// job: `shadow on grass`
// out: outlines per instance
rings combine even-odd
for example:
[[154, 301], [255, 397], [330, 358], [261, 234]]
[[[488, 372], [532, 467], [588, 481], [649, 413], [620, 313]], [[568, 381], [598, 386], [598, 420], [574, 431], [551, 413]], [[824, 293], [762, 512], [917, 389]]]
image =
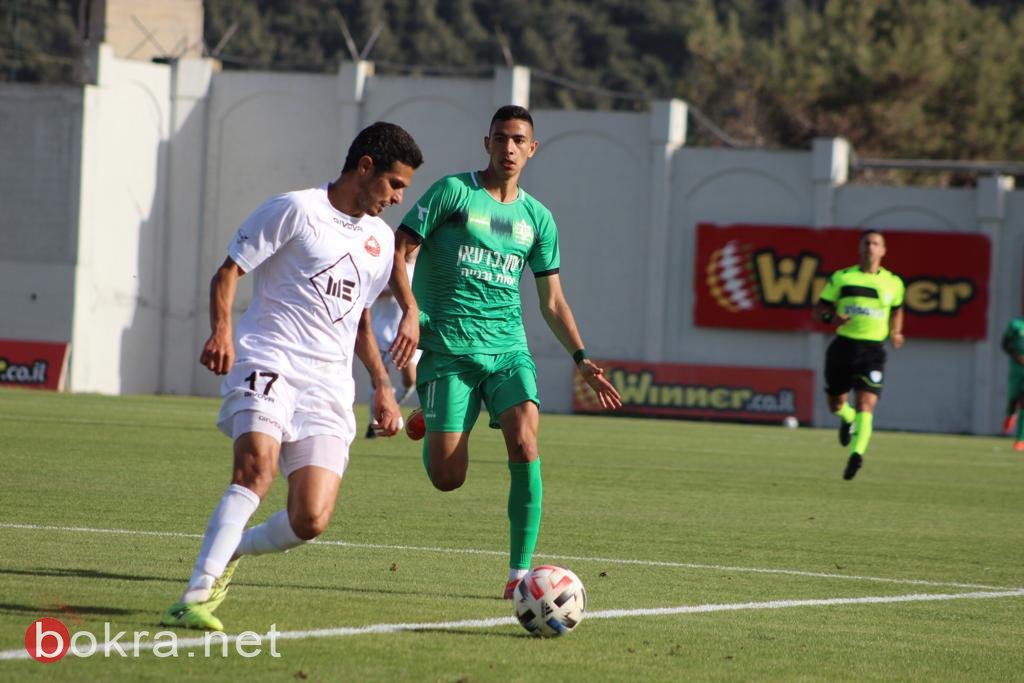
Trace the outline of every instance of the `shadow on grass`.
[[454, 629], [413, 629], [406, 632], [412, 633], [427, 634], [447, 634], [463, 636], [473, 636], [489, 638], [514, 639], [537, 639], [536, 637], [527, 632], [517, 633], [509, 633], [484, 630]]
[[[14, 616], [31, 615], [37, 618], [42, 616], [51, 617], [74, 623], [86, 617], [121, 617], [139, 614], [138, 610], [97, 605], [66, 604], [58, 598], [50, 596], [34, 604], [28, 604], [9, 602], [0, 602], [0, 613]], [[38, 568], [22, 569], [0, 568], [0, 575], [60, 578], [131, 581], [178, 582], [177, 580], [162, 577], [121, 574], [78, 568]]]
[[100, 606], [78, 605], [30, 605], [7, 603], [0, 603], [0, 613], [15, 614], [29, 614], [37, 616], [49, 616], [57, 618], [63, 616], [86, 615], [119, 616], [137, 614], [136, 610]]
[[[351, 586], [330, 586], [288, 583], [271, 583], [252, 581], [233, 581], [231, 585], [233, 589], [237, 587], [245, 587], [271, 589], [291, 589], [345, 593], [376, 595], [405, 596], [422, 596], [437, 597], [437, 593], [430, 591], [396, 590], [392, 589], [355, 587]], [[505, 602], [511, 605], [511, 601], [506, 601], [498, 594], [455, 594], [449, 593], [444, 597], [483, 601], [488, 603]]]
[[[169, 583], [182, 586], [187, 577], [173, 577], [121, 574], [81, 568], [40, 568], [24, 569], [0, 568], [0, 575], [59, 578], [91, 579], [105, 581], [123, 581]], [[237, 580], [231, 583], [234, 590], [249, 588], [276, 590], [288, 589], [345, 594], [355, 594], [422, 597], [427, 596], [436, 597], [436, 593], [427, 591], [403, 590], [349, 586], [330, 586], [295, 583], [287, 583]], [[485, 595], [477, 594], [450, 594], [453, 598], [482, 601], [486, 603], [504, 602], [498, 593]], [[26, 606], [32, 608], [26, 611], [40, 611], [41, 607]], [[134, 612], [110, 612], [110, 614], [129, 614]], [[14, 609], [18, 606], [7, 606], [6, 609]], [[0, 609], [6, 608], [0, 603]], [[94, 612], [101, 615], [106, 612]]]
[[46, 568], [16, 569], [0, 568], [0, 575], [31, 576], [38, 577], [87, 579], [133, 581], [172, 582], [180, 582], [180, 579], [157, 576], [150, 576], [127, 574], [119, 574], [88, 569], [74, 568]]

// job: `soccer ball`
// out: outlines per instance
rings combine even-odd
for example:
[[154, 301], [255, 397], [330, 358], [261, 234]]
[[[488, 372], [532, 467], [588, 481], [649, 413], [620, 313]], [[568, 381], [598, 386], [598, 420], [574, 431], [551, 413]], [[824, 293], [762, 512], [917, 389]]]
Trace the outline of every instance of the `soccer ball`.
[[587, 603], [586, 591], [580, 579], [571, 571], [561, 567], [545, 565], [534, 568], [519, 582], [513, 594], [515, 614], [521, 625], [533, 635], [543, 637], [561, 636], [573, 630], [583, 618]]
[[426, 430], [425, 419], [423, 415], [422, 410], [417, 408], [410, 413], [408, 419], [405, 424], [405, 430], [410, 439], [415, 440], [420, 440], [425, 436]]

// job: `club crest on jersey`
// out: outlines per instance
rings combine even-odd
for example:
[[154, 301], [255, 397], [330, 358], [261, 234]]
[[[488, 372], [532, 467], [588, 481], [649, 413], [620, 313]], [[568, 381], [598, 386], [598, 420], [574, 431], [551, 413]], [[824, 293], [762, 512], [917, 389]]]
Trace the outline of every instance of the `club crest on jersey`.
[[369, 236], [364, 244], [365, 249], [371, 256], [378, 257], [381, 253], [381, 246], [374, 236]]
[[335, 324], [341, 322], [361, 298], [361, 281], [359, 271], [351, 254], [346, 254], [332, 265], [309, 278], [324, 306], [329, 319]]
[[512, 224], [512, 233], [514, 241], [518, 244], [525, 245], [529, 245], [533, 242], [534, 234], [534, 229], [530, 224], [523, 220], [518, 220]]

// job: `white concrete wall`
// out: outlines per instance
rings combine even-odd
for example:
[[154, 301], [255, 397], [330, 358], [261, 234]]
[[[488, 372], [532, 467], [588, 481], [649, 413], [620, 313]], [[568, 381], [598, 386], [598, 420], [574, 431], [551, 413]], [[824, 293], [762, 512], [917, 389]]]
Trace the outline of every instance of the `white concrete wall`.
[[[216, 393], [219, 382], [195, 362], [208, 330], [208, 283], [238, 225], [261, 201], [278, 192], [320, 184], [337, 176], [351, 137], [366, 124], [383, 119], [403, 125], [417, 138], [427, 158], [402, 206], [384, 214], [393, 225], [437, 176], [484, 166], [482, 140], [495, 107], [511, 102], [529, 105], [529, 73], [522, 69], [498, 69], [492, 79], [466, 79], [375, 76], [370, 63], [343, 64], [337, 75], [219, 72], [211, 62], [184, 59], [170, 66], [123, 62], [101, 50], [100, 82], [81, 91], [2, 87], [0, 122], [19, 131], [17, 140], [0, 140], [0, 206], [17, 208], [0, 212], [4, 236], [15, 248], [0, 254], [0, 300], [25, 315], [0, 321], [0, 336], [73, 340], [71, 388], [78, 391]], [[892, 360], [878, 427], [992, 433], [998, 425], [1005, 391], [1005, 359], [998, 349], [998, 337], [1010, 316], [1021, 310], [1024, 198], [1009, 179], [983, 178], [976, 190], [870, 187], [845, 184], [850, 150], [843, 140], [818, 140], [811, 151], [739, 150], [687, 148], [685, 103], [657, 102], [647, 114], [533, 110], [541, 147], [522, 178], [525, 188], [551, 208], [560, 227], [563, 283], [589, 350], [594, 356], [686, 363], [811, 368], [819, 372], [816, 420], [828, 421], [819, 379], [826, 338], [819, 334], [697, 328], [693, 325], [695, 225], [701, 221], [981, 232], [993, 241], [988, 340], [982, 342], [912, 340]], [[540, 388], [546, 411], [569, 410], [572, 364], [539, 317], [533, 280], [527, 273], [522, 289], [529, 340], [538, 362]], [[248, 283], [239, 292], [236, 314], [250, 301]], [[44, 200], [49, 187], [59, 187], [57, 202]]]
[[78, 213], [82, 94], [80, 88], [0, 84], [0, 310], [7, 312], [0, 317], [0, 338], [66, 342], [71, 338]]
[[202, 317], [207, 305], [200, 306], [200, 297], [205, 297], [204, 280], [208, 281], [210, 274], [200, 271], [200, 243], [203, 222], [204, 185], [207, 163], [207, 110], [214, 65], [210, 60], [182, 59], [172, 65], [170, 125], [173, 144], [167, 163], [167, 194], [174, 199], [166, 203], [167, 228], [164, 232], [163, 250], [165, 261], [163, 299], [164, 314], [161, 338], [159, 391], [186, 395], [193, 392], [195, 367], [199, 351], [195, 350], [198, 324], [206, 322]]
[[165, 258], [163, 253], [170, 102], [170, 70], [169, 66], [115, 59], [107, 46], [102, 47], [99, 60], [98, 84], [85, 87], [83, 109], [83, 136], [75, 294], [69, 386], [72, 390], [111, 393], [145, 393], [159, 391], [160, 359]]

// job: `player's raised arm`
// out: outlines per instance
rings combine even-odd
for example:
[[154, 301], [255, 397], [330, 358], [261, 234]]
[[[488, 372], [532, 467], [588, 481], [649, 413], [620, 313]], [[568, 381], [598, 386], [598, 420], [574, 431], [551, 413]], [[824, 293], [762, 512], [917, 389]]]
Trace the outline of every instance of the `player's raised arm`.
[[210, 295], [210, 314], [211, 334], [203, 347], [199, 361], [202, 365], [217, 375], [225, 375], [233, 364], [235, 356], [232, 327], [232, 308], [236, 294], [238, 281], [245, 273], [229, 256], [218, 269], [211, 280]]
[[419, 341], [419, 309], [412, 291], [405, 263], [409, 254], [419, 248], [419, 243], [413, 235], [400, 228], [395, 235], [395, 252], [389, 284], [390, 289], [403, 313], [394, 342], [388, 350], [396, 367], [403, 368], [411, 360], [417, 349]]
[[597, 395], [602, 407], [606, 409], [616, 409], [622, 406], [621, 396], [615, 387], [604, 375], [604, 370], [587, 357], [570, 307], [564, 295], [558, 274], [554, 273], [535, 278], [542, 315], [551, 330], [576, 363], [581, 374]]

